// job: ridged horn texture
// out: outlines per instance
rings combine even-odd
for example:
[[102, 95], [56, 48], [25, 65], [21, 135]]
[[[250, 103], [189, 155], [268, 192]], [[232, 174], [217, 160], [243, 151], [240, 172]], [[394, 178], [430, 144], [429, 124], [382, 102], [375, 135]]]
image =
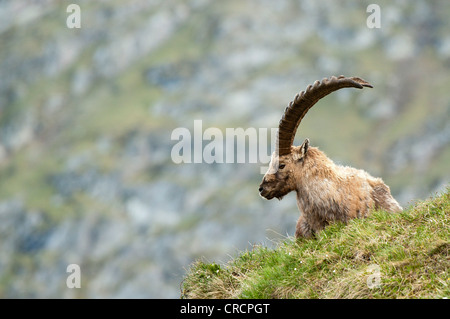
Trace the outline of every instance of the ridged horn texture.
[[373, 86], [364, 80], [358, 77], [346, 77], [342, 75], [338, 77], [332, 76], [329, 78], [324, 78], [321, 82], [317, 81], [307, 87], [305, 91], [302, 91], [295, 96], [294, 100], [290, 102], [283, 115], [279, 123], [279, 128], [277, 138], [276, 152], [281, 156], [291, 153], [291, 147], [293, 143], [297, 129], [301, 121], [311, 107], [315, 105], [320, 99], [333, 92], [342, 88], [351, 87], [361, 89], [364, 87], [368, 87], [372, 88]]

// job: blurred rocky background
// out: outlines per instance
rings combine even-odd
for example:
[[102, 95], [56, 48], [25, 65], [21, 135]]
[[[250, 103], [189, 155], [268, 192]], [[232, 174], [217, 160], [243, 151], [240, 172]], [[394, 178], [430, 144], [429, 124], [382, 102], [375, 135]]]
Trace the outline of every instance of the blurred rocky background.
[[[0, 298], [178, 298], [180, 283], [187, 267], [198, 257], [221, 263], [254, 244], [270, 245], [293, 233], [298, 213], [294, 193], [280, 201], [267, 201], [259, 198], [260, 168], [268, 163], [176, 164], [171, 160], [172, 130], [182, 126], [193, 132], [194, 120], [202, 120], [203, 130], [212, 126], [225, 133], [225, 128], [275, 128], [287, 103], [310, 83], [331, 75], [359, 76], [374, 84], [374, 90], [342, 90], [326, 98], [307, 115], [297, 133], [296, 145], [307, 137], [338, 163], [358, 167], [383, 178], [404, 207], [439, 192], [449, 182], [450, 144], [450, 4], [446, 1], [378, 1], [381, 11], [381, 28], [367, 28], [369, 1], [280, 0], [274, 1], [153, 0], [111, 1], [2, 0], [0, 4]], [[73, 2], [81, 7], [81, 29], [68, 29], [66, 7]], [[67, 265], [74, 263], [81, 267], [81, 289], [66, 287]]]

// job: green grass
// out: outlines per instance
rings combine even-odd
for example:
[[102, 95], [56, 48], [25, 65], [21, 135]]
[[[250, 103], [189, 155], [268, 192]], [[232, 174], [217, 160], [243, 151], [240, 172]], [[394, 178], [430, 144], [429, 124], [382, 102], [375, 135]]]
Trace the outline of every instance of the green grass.
[[315, 239], [298, 239], [289, 238], [274, 249], [258, 246], [242, 253], [238, 257], [223, 265], [198, 260], [189, 269], [182, 283], [181, 298], [380, 298], [442, 298], [450, 296], [450, 279], [449, 275], [450, 261], [450, 186], [445, 193], [434, 198], [418, 203], [401, 213], [393, 214], [382, 211], [375, 211], [369, 218], [353, 220], [346, 225], [339, 223], [333, 224], [318, 234]]

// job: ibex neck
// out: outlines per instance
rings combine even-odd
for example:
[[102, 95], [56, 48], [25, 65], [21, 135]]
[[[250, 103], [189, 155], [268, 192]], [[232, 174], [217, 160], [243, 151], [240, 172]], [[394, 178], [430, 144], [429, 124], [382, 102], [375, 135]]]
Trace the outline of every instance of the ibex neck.
[[311, 147], [308, 151], [307, 156], [304, 161], [302, 170], [297, 178], [297, 185], [296, 189], [299, 208], [303, 210], [300, 206], [308, 205], [312, 202], [317, 202], [319, 199], [324, 200], [333, 191], [338, 191], [335, 189], [338, 182], [338, 177], [336, 173], [336, 166], [333, 161], [328, 158], [324, 153], [315, 147]]

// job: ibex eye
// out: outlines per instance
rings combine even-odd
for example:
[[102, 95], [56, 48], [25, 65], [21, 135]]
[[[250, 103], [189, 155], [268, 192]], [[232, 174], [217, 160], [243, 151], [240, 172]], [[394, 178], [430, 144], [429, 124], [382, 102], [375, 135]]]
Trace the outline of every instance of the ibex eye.
[[279, 164], [279, 169], [283, 169], [285, 166], [285, 164], [281, 164], [280, 166]]

